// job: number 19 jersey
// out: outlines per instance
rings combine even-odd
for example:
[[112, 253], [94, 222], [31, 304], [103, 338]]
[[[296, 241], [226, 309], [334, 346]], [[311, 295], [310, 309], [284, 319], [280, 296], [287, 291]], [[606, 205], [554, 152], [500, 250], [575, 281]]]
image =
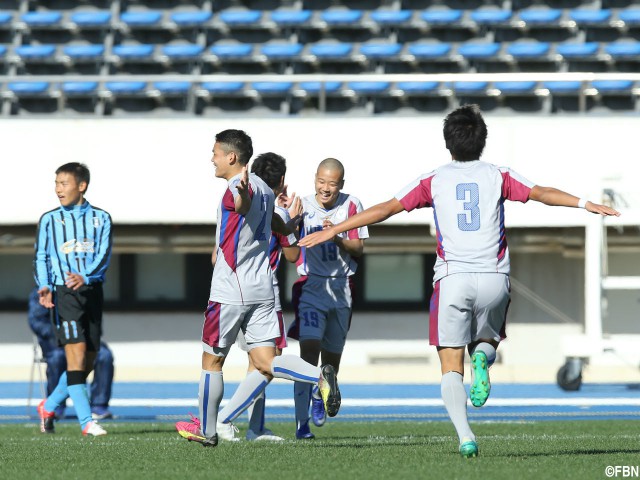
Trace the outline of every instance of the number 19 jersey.
[[466, 162], [454, 161], [416, 179], [399, 192], [396, 197], [408, 212], [416, 208], [433, 207], [437, 239], [437, 259], [434, 268], [434, 282], [453, 273], [510, 273], [510, 262], [504, 223], [504, 200], [526, 203], [534, 184], [510, 169], [475, 160]]

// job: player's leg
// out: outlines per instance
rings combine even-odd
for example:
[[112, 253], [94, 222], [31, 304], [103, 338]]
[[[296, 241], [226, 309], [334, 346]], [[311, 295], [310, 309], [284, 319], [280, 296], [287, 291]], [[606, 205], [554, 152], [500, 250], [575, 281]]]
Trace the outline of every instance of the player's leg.
[[477, 455], [477, 446], [474, 435], [468, 422], [467, 409], [467, 397], [463, 382], [465, 346], [471, 342], [471, 329], [473, 300], [475, 296], [475, 286], [468, 274], [455, 274], [443, 278], [435, 284], [430, 307], [430, 343], [437, 347], [441, 365], [441, 394], [444, 405], [455, 428], [460, 442], [460, 452], [464, 457]]
[[472, 333], [472, 342], [468, 347], [471, 360], [472, 380], [469, 396], [474, 407], [480, 407], [484, 405], [489, 397], [491, 388], [489, 369], [494, 363], [499, 342], [505, 337], [505, 331], [506, 317], [510, 300], [509, 277], [503, 274], [475, 274], [483, 276], [478, 286], [478, 293], [474, 310], [475, 323]]

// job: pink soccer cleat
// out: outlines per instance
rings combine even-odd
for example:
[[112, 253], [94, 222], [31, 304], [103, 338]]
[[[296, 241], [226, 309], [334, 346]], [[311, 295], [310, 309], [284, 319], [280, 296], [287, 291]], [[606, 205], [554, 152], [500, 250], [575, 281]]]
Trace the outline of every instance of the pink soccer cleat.
[[216, 433], [213, 437], [207, 438], [201, 430], [201, 424], [198, 418], [191, 415], [191, 421], [181, 421], [176, 423], [176, 429], [181, 436], [189, 441], [194, 441], [199, 443], [206, 447], [215, 447], [218, 443], [218, 436]]

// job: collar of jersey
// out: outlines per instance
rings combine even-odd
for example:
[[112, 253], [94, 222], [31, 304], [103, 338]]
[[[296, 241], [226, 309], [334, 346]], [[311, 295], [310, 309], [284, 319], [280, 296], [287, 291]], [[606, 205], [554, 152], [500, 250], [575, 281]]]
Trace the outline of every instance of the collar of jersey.
[[65, 206], [61, 206], [62, 210], [66, 213], [73, 213], [82, 212], [86, 211], [89, 207], [89, 203], [86, 199], [81, 205]]
[[481, 161], [479, 160], [465, 161], [461, 161], [453, 160], [451, 163], [454, 167], [459, 168], [469, 168], [476, 165]]

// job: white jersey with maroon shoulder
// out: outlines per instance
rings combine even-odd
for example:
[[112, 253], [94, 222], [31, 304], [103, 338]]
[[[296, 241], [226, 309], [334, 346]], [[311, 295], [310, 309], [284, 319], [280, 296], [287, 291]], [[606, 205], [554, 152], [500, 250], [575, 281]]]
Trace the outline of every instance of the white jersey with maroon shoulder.
[[534, 184], [509, 168], [496, 166], [479, 160], [464, 162], [454, 161], [418, 178], [399, 192], [396, 197], [408, 212], [416, 208], [433, 207], [437, 236], [437, 259], [434, 268], [436, 281], [450, 274], [463, 272], [472, 273], [495, 272], [509, 274], [510, 263], [504, 224], [504, 200], [526, 203]]
[[210, 301], [224, 304], [247, 305], [274, 301], [272, 272], [268, 254], [271, 235], [271, 222], [274, 209], [274, 192], [257, 176], [249, 173], [249, 195], [252, 201], [250, 208], [246, 215], [241, 215], [235, 212], [235, 198], [239, 195], [236, 187], [240, 180], [240, 174], [231, 178], [218, 208], [218, 222], [216, 236], [218, 248], [212, 279]]
[[[347, 277], [353, 275], [357, 268], [357, 262], [347, 253], [338, 247], [336, 243], [331, 241], [309, 248], [303, 247], [297, 265], [297, 271], [299, 275], [314, 275], [326, 277]], [[340, 192], [334, 206], [328, 210], [319, 205], [314, 194], [302, 199], [304, 211], [299, 233], [301, 238], [311, 233], [322, 230], [324, 219], [329, 219], [334, 225], [343, 222], [348, 218], [363, 210], [362, 204], [356, 197]], [[369, 237], [367, 227], [362, 227], [338, 234], [342, 239], [365, 239]]]

